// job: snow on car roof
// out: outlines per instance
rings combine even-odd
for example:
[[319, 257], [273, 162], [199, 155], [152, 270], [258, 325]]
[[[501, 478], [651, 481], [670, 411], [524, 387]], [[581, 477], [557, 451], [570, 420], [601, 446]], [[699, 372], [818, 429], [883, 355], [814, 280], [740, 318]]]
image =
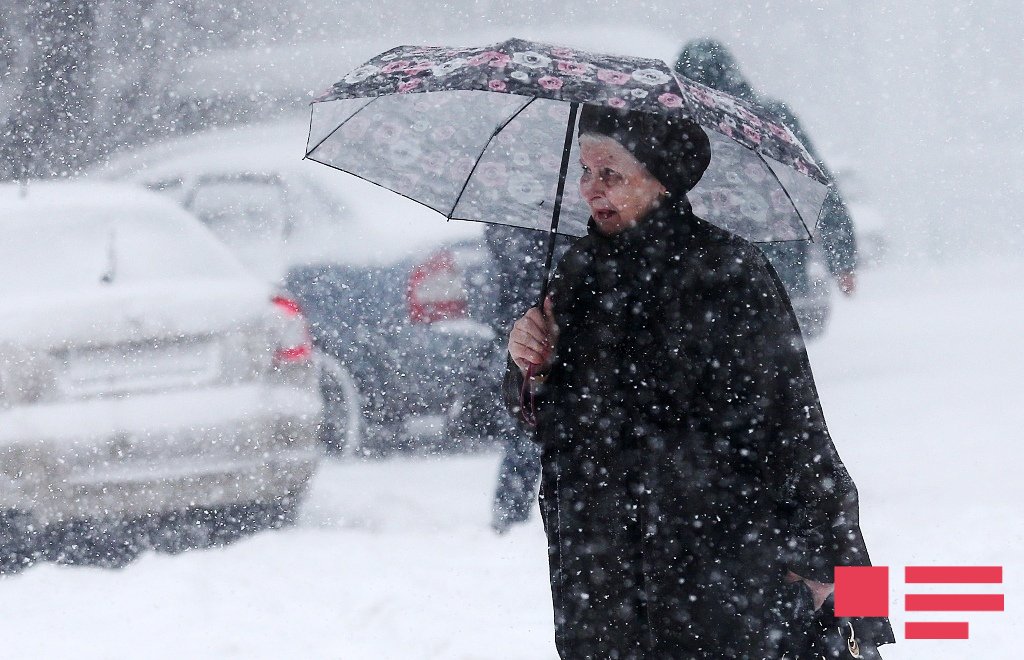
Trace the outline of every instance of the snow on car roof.
[[207, 173], [216, 171], [236, 172], [240, 169], [255, 170], [288, 170], [301, 167], [308, 125], [301, 120], [243, 125], [212, 129], [198, 134], [174, 138], [117, 154], [92, 174], [105, 179], [151, 180], [163, 176], [181, 175], [184, 165], [190, 171]]
[[267, 285], [249, 275], [233, 255], [193, 216], [160, 195], [130, 185], [71, 180], [50, 180], [0, 184], [0, 227], [5, 237], [0, 243], [0, 297], [4, 302], [4, 322], [0, 327], [0, 343], [32, 341], [47, 342], [93, 340], [112, 343], [123, 328], [123, 311], [146, 312], [152, 323], [189, 332], [226, 327], [262, 308], [269, 291]]
[[22, 183], [0, 183], [0, 220], [15, 216], [24, 217], [60, 208], [80, 208], [118, 210], [152, 211], [179, 217], [191, 217], [179, 207], [158, 195], [137, 187], [123, 184], [63, 179], [48, 180], [32, 180]]
[[390, 264], [455, 241], [481, 239], [484, 228], [479, 223], [448, 222], [438, 213], [375, 185], [303, 159], [308, 129], [308, 116], [303, 113], [303, 118], [216, 129], [151, 145], [118, 155], [91, 174], [99, 179], [131, 181], [150, 185], [168, 181], [186, 181], [203, 176], [223, 174], [276, 174], [299, 177], [312, 182], [330, 196], [340, 211], [329, 219], [330, 231], [322, 234], [313, 261], [330, 261], [363, 266]]
[[0, 184], [0, 225], [6, 240], [0, 243], [0, 289], [8, 294], [43, 289], [68, 289], [88, 279], [81, 276], [84, 271], [102, 273], [111, 250], [117, 249], [120, 270], [131, 279], [200, 279], [214, 277], [222, 279], [248, 278], [236, 258], [220, 244], [198, 220], [172, 202], [156, 194], [131, 185], [61, 180]]

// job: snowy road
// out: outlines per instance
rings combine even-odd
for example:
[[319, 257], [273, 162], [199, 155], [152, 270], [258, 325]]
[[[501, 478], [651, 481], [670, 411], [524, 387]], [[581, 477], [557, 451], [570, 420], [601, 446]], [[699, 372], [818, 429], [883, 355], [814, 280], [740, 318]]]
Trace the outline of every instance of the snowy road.
[[[544, 537], [537, 521], [498, 539], [488, 530], [490, 488], [497, 468], [497, 454], [323, 465], [297, 528], [263, 534], [225, 548], [171, 556], [148, 553], [121, 571], [42, 565], [0, 581], [0, 656], [7, 658], [553, 658]], [[1005, 565], [1007, 612], [970, 615], [970, 642], [903, 642], [887, 650], [886, 659], [1020, 658], [1024, 480], [1021, 476], [1024, 353], [1019, 345], [1024, 333], [1024, 263], [997, 262], [922, 272], [889, 268], [864, 274], [861, 293], [852, 301], [839, 300], [828, 336], [811, 347], [811, 357], [832, 435], [861, 490], [863, 527], [876, 564], [892, 566], [891, 610], [898, 637], [902, 638], [903, 565]], [[944, 615], [932, 619], [957, 620], [964, 616]]]

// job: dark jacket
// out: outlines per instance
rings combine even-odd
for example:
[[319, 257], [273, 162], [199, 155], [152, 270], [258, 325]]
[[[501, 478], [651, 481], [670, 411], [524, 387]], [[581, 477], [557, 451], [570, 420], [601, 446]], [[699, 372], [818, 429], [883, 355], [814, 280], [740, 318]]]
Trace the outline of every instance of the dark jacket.
[[[537, 388], [536, 439], [543, 447], [542, 513], [548, 538], [557, 645], [562, 658], [770, 658], [786, 608], [783, 580], [787, 568], [807, 578], [830, 582], [834, 565], [865, 565], [870, 562], [858, 525], [857, 492], [828, 435], [797, 324], [786, 295], [764, 256], [749, 244], [696, 218], [688, 208], [658, 210], [635, 227], [608, 238], [593, 229], [563, 257], [553, 283], [554, 313], [561, 332], [555, 361], [544, 384]], [[517, 414], [522, 377], [512, 364], [506, 375], [506, 400]]]
[[[812, 142], [796, 116], [784, 102], [759, 95], [740, 70], [738, 63], [728, 48], [716, 40], [704, 38], [694, 40], [686, 44], [675, 65], [675, 70], [687, 78], [763, 107], [793, 132], [826, 174], [831, 184], [817, 224], [822, 249], [829, 271], [836, 276], [856, 269], [857, 261], [856, 241], [851, 217], [832, 175], [815, 149]], [[808, 244], [802, 242], [767, 244], [763, 247], [775, 266], [783, 271], [785, 284], [799, 290], [801, 285], [806, 286], [805, 263]]]
[[[825, 165], [799, 120], [786, 104], [776, 99], [766, 98], [761, 101], [764, 108], [775, 115], [779, 121], [791, 130], [798, 139], [808, 150], [830, 180], [830, 189], [824, 201], [817, 225], [818, 235], [827, 267], [833, 276], [855, 271], [857, 264], [857, 249], [853, 223], [847, 207], [842, 198], [837, 184], [832, 173]], [[767, 245], [768, 250], [774, 248], [789, 249], [795, 252], [792, 259], [801, 263], [805, 258], [807, 245], [804, 241], [786, 244]]]

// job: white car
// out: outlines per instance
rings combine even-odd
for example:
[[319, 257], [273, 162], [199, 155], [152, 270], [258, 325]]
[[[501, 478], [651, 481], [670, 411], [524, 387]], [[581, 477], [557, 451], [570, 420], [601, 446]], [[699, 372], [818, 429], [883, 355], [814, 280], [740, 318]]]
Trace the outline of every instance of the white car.
[[316, 436], [322, 410], [309, 331], [297, 304], [250, 274], [196, 219], [171, 201], [133, 186], [95, 183], [37, 183], [22, 188], [12, 183], [0, 186], [0, 395], [0, 568], [16, 566], [32, 538], [55, 538], [73, 528], [97, 529], [113, 522], [160, 520], [190, 511], [225, 512], [232, 521], [253, 506], [287, 519], [301, 500], [321, 454]]

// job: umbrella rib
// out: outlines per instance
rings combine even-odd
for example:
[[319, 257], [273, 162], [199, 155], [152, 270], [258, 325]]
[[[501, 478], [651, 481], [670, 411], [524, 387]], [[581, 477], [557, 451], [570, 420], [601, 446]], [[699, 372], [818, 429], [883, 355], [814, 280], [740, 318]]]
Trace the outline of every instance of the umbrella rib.
[[[754, 153], [761, 161], [783, 191], [797, 215], [799, 220], [807, 233], [808, 238], [779, 240], [750, 241], [756, 243], [778, 243], [814, 241], [814, 235], [813, 231], [809, 230], [800, 210], [796, 205], [787, 189], [781, 182], [771, 165], [767, 163], [764, 156], [759, 149], [750, 147], [734, 140], [734, 144]], [[724, 137], [731, 139], [730, 136], [726, 135], [715, 129], [702, 125], [700, 126], [706, 130], [713, 130]], [[817, 180], [815, 177], [809, 177], [815, 181], [831, 189], [831, 185]], [[815, 223], [816, 228], [824, 207], [823, 203]]]
[[815, 242], [812, 236], [809, 238], [784, 239], [772, 240], [774, 239], [758, 240], [746, 239], [751, 243], [760, 245], [765, 244], [775, 245], [793, 243], [802, 243]]
[[[317, 143], [312, 149], [308, 149], [306, 153], [306, 157], [318, 148], [335, 134], [340, 128], [374, 102], [383, 97], [378, 96], [369, 100], [368, 102], [358, 109], [336, 127], [326, 136]], [[313, 110], [311, 107], [310, 128], [310, 133], [312, 130], [312, 116]], [[315, 104], [310, 104], [314, 107], [315, 107]]]
[[[758, 149], [751, 149], [758, 157], [783, 191], [797, 215], [798, 219], [801, 223], [808, 235], [808, 239], [813, 242], [814, 238], [813, 231], [809, 229], [804, 219], [800, 210], [795, 203], [785, 185], [784, 186], [771, 166], [765, 159]], [[819, 217], [820, 219], [821, 210], [819, 210]], [[781, 241], [768, 241], [771, 242], [783, 242]], [[816, 220], [815, 226], [818, 224]]]
[[462, 187], [450, 211], [446, 217], [451, 219], [475, 171], [492, 140], [527, 107], [538, 97], [529, 97], [529, 100], [519, 108], [505, 121], [496, 128], [486, 142], [464, 182]]
[[308, 155], [310, 153], [309, 144], [312, 137], [313, 129], [313, 120], [314, 104], [310, 102], [310, 111], [309, 126], [307, 140], [307, 145], [305, 149], [303, 159], [305, 159]]

